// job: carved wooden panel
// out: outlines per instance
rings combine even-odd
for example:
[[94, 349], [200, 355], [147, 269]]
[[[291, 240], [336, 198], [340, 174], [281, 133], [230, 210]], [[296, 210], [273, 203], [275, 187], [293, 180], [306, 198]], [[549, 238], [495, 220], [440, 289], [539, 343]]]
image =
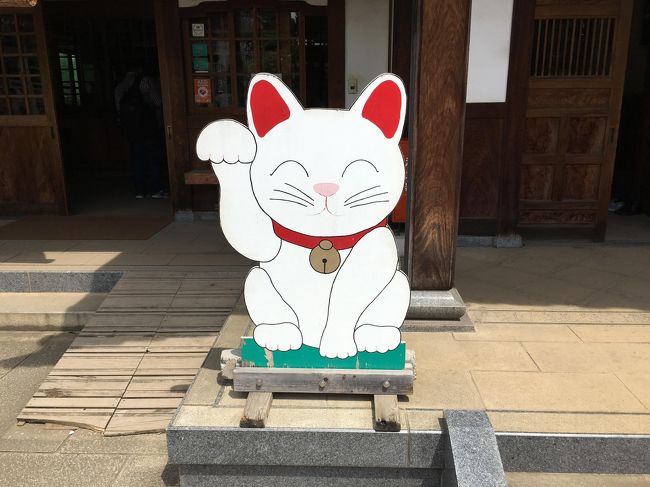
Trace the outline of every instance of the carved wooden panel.
[[595, 210], [573, 210], [575, 209], [549, 210], [544, 209], [540, 210], [523, 209], [520, 213], [520, 224], [539, 225], [539, 224], [552, 225], [593, 225], [595, 222]]
[[479, 119], [466, 119], [464, 138], [463, 167], [461, 187], [460, 214], [461, 218], [496, 218], [498, 201], [499, 165], [501, 157], [503, 130], [503, 119], [481, 118]]
[[526, 119], [526, 140], [524, 153], [533, 154], [550, 154], [558, 152], [557, 151], [560, 118], [555, 117], [537, 117]]
[[567, 129], [568, 133], [567, 140], [567, 153], [572, 154], [601, 154], [604, 149], [604, 140], [607, 123], [607, 117], [569, 117]]
[[551, 200], [553, 184], [554, 166], [548, 165], [524, 165], [521, 169], [521, 175], [520, 198], [523, 200]]
[[576, 165], [564, 165], [563, 180], [564, 181], [562, 199], [564, 200], [585, 201], [596, 201], [598, 198], [598, 194], [600, 179], [600, 165], [595, 165], [578, 164]]
[[[592, 108], [597, 107], [607, 109], [610, 93], [610, 88], [587, 88], [566, 86], [564, 87], [555, 87], [551, 88], [533, 87], [529, 88], [528, 103], [528, 109], [543, 108], [575, 107], [578, 108], [590, 107]], [[535, 83], [538, 85], [542, 83]]]

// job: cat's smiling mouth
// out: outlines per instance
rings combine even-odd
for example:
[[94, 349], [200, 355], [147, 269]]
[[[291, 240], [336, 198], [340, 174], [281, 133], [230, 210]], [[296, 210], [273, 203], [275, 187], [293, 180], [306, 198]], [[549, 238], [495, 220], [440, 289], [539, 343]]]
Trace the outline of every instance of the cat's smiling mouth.
[[337, 214], [332, 212], [329, 208], [327, 202], [328, 198], [326, 196], [325, 200], [325, 204], [324, 207], [321, 211], [310, 215], [311, 216], [316, 216], [320, 215], [326, 211], [333, 216], [338, 217], [342, 216], [341, 214]]

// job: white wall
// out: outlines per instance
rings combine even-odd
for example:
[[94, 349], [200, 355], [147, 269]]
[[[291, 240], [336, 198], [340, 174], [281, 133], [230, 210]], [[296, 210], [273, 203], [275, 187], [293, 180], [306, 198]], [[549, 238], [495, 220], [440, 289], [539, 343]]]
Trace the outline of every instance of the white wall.
[[378, 75], [387, 71], [389, 56], [390, 0], [346, 0], [345, 50], [346, 54], [345, 65], [345, 77], [346, 83], [351, 79], [357, 79], [358, 94], [350, 94], [346, 84], [346, 108], [350, 107], [366, 85]]
[[467, 94], [467, 102], [505, 102], [506, 96], [513, 0], [473, 0], [472, 5], [469, 56]]

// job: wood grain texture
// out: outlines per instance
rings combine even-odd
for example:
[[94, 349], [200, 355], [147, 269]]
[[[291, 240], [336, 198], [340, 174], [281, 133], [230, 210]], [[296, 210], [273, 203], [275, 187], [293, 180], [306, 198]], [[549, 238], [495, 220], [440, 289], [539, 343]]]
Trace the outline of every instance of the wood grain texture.
[[245, 428], [264, 428], [272, 404], [273, 394], [268, 392], [249, 392], [240, 422], [240, 427]]
[[185, 98], [185, 83], [178, 2], [174, 0], [161, 0], [153, 2], [156, 28], [157, 43], [166, 140], [167, 158], [171, 199], [174, 210], [178, 210], [191, 208], [191, 189], [184, 184], [184, 173], [189, 170], [189, 154], [193, 150], [188, 139], [187, 122]]
[[374, 430], [380, 432], [399, 432], [401, 429], [401, 425], [400, 414], [397, 396], [393, 395], [373, 395], [373, 402]]
[[464, 124], [470, 6], [469, 0], [433, 0], [416, 2], [417, 33], [413, 52], [417, 59], [411, 91], [410, 162], [409, 186], [411, 190], [407, 245], [407, 260], [412, 289], [426, 289], [444, 290], [452, 288], [454, 270], [461, 175], [463, 134]]
[[298, 393], [371, 394], [407, 395], [413, 393], [413, 369], [395, 370], [381, 370], [361, 369], [357, 370], [323, 369], [236, 367], [233, 373], [234, 378], [233, 389], [239, 392], [279, 392]]

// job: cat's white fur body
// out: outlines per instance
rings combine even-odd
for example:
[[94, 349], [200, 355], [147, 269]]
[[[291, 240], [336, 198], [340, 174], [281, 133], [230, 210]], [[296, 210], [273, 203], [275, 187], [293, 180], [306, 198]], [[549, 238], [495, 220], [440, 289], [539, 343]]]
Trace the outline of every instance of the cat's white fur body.
[[[197, 154], [201, 160], [210, 160], [221, 187], [220, 211], [222, 228], [227, 239], [238, 252], [261, 263], [247, 275], [244, 293], [250, 316], [256, 326], [254, 336], [258, 344], [272, 350], [297, 349], [303, 344], [319, 348], [322, 356], [345, 358], [363, 350], [384, 352], [396, 348], [400, 341], [400, 328], [409, 305], [410, 291], [406, 277], [398, 268], [398, 257], [393, 235], [387, 227], [376, 228], [363, 236], [351, 249], [340, 250], [341, 263], [337, 270], [329, 274], [317, 273], [309, 263], [310, 249], [279, 238], [273, 230], [273, 220], [284, 227], [308, 236], [329, 237], [351, 235], [376, 226], [392, 211], [400, 197], [404, 181], [404, 165], [398, 143], [404, 121], [406, 99], [402, 82], [393, 75], [382, 75], [373, 81], [350, 110], [304, 109], [281, 81], [272, 75], [258, 74], [250, 82], [248, 107], [249, 128], [232, 120], [215, 121], [204, 128], [197, 141]], [[393, 119], [371, 121], [363, 110], [373, 92], [382, 83], [392, 89], [393, 99], [398, 88], [399, 105]], [[273, 100], [261, 104], [265, 110], [288, 110], [288, 116], [268, 128], [256, 110], [261, 110], [259, 101], [251, 102], [251, 92], [260, 81]], [[389, 124], [388, 133], [380, 128], [381, 124]]]

